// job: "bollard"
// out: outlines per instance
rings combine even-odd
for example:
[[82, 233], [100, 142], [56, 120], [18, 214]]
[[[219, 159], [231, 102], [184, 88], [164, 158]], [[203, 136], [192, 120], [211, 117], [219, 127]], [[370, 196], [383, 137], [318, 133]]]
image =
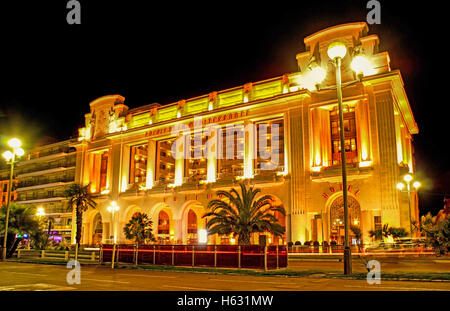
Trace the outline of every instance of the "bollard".
[[138, 251], [139, 253], [138, 249], [138, 245], [135, 245], [135, 264], [137, 267], [138, 263]]
[[20, 259], [21, 255], [21, 250], [19, 249], [17, 253], [17, 258]]
[[41, 250], [41, 258], [44, 259], [45, 257], [45, 250]]
[[195, 254], [194, 245], [192, 247], [192, 266], [193, 268], [195, 263], [194, 262], [194, 258]]
[[239, 245], [238, 248], [238, 269], [242, 268], [241, 267], [241, 245]]
[[103, 264], [103, 244], [100, 248], [99, 259], [99, 263], [102, 264]]
[[156, 248], [154, 244], [153, 246], [153, 265], [155, 265], [156, 253]]
[[277, 244], [276, 249], [276, 269], [279, 269], [279, 247]]
[[217, 267], [217, 245], [214, 245], [214, 267]]
[[267, 271], [267, 246], [264, 246], [264, 271]]
[[69, 251], [65, 251], [65, 261], [69, 261]]
[[172, 245], [172, 266], [174, 266], [174, 245]]
[[96, 257], [95, 251], [93, 251], [91, 255], [91, 260], [94, 261], [95, 261]]
[[113, 244], [112, 257], [111, 264], [111, 268], [114, 269], [115, 259], [116, 244]]

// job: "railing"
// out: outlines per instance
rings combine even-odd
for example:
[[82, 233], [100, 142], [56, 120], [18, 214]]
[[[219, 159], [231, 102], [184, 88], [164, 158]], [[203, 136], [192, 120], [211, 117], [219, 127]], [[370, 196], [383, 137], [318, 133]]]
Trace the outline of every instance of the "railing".
[[[351, 249], [353, 254], [367, 255], [371, 255], [390, 256], [394, 255], [397, 256], [403, 256], [410, 255], [421, 256], [434, 255], [434, 252], [432, 248], [422, 244], [423, 245], [395, 245], [391, 247], [371, 248], [364, 245], [351, 245]], [[344, 245], [321, 245], [317, 246], [311, 245], [294, 245], [292, 246], [288, 246], [288, 250], [289, 254], [342, 254], [344, 251]]]
[[[203, 267], [237, 268], [258, 269], [278, 269], [287, 267], [287, 249], [285, 245], [276, 245], [264, 247], [259, 245], [244, 245], [240, 246], [236, 245], [141, 245], [137, 247], [133, 245], [116, 245], [116, 253], [114, 257], [117, 263], [161, 265]], [[112, 261], [113, 244], [102, 245], [101, 254], [101, 263]]]
[[[58, 259], [68, 261], [75, 258], [75, 251], [73, 250], [68, 251], [46, 250], [38, 250], [18, 249], [16, 252], [18, 259], [33, 258], [46, 259]], [[100, 258], [100, 251], [78, 251], [78, 260], [82, 260], [92, 262], [98, 262]]]

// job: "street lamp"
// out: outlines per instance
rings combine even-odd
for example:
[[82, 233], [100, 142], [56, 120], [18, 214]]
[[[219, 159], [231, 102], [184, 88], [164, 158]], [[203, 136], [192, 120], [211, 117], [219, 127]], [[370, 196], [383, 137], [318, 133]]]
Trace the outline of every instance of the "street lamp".
[[112, 217], [111, 226], [112, 224], [112, 231], [113, 243], [112, 262], [112, 269], [114, 269], [115, 253], [117, 238], [115, 232], [115, 226], [114, 222], [115, 218], [115, 212], [119, 211], [119, 207], [115, 201], [112, 201], [110, 206], [107, 207], [108, 212], [110, 212]]
[[[340, 143], [341, 162], [342, 170], [342, 186], [343, 192], [344, 214], [345, 241], [344, 244], [344, 274], [348, 275], [352, 273], [352, 265], [351, 250], [349, 240], [349, 222], [348, 199], [347, 174], [346, 164], [345, 143], [344, 129], [343, 106], [341, 71], [342, 59], [347, 55], [347, 48], [344, 43], [337, 41], [330, 44], [328, 47], [327, 53], [335, 68], [336, 76], [336, 86], [338, 103], [339, 117]], [[373, 73], [373, 70], [369, 60], [368, 60], [362, 55], [354, 55], [351, 65], [352, 70], [356, 73], [359, 81], [361, 81], [362, 77]], [[358, 81], [353, 81], [343, 85], [346, 86], [353, 84]]]
[[[397, 184], [397, 188], [400, 192], [407, 193], [408, 195], [409, 216], [410, 226], [410, 236], [412, 237], [412, 229], [411, 208], [411, 194], [415, 192], [417, 192], [421, 185], [422, 184], [418, 181], [413, 181], [413, 176], [409, 174], [405, 174], [403, 178], [404, 182], [400, 182]], [[406, 186], [406, 191], [405, 189]]]
[[13, 138], [8, 141], [8, 145], [13, 149], [11, 150], [5, 151], [2, 155], [10, 166], [10, 177], [8, 191], [7, 195], [8, 199], [6, 208], [5, 229], [3, 245], [2, 258], [4, 262], [6, 261], [7, 249], [7, 240], [8, 226], [10, 209], [11, 195], [12, 182], [14, 171], [14, 165], [16, 156], [19, 157], [24, 155], [24, 151], [21, 147], [21, 142], [18, 138]]

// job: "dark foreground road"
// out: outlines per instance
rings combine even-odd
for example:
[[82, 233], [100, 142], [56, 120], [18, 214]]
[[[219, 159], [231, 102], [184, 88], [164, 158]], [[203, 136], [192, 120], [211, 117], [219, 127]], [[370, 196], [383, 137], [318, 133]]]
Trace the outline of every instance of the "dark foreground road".
[[112, 270], [107, 267], [94, 265], [81, 267], [81, 284], [67, 284], [66, 277], [69, 270], [64, 266], [18, 263], [0, 263], [0, 291], [76, 291], [80, 290], [89, 291], [176, 291], [244, 291], [248, 290], [257, 291], [277, 290], [286, 291], [294, 290], [321, 291], [328, 290], [361, 291], [450, 291], [450, 282], [385, 281], [378, 285], [370, 285], [364, 280], [353, 280], [314, 278], [261, 277], [254, 276], [209, 274], [203, 273], [177, 272], [163, 272], [121, 269]]

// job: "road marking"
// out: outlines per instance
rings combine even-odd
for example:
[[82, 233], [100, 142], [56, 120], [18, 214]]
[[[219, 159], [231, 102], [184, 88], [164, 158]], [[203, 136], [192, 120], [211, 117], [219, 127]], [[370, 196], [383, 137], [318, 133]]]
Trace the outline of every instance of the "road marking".
[[118, 276], [135, 276], [146, 277], [163, 278], [177, 278], [174, 276], [170, 276], [150, 275], [134, 274], [118, 274]]
[[236, 282], [249, 283], [253, 283], [270, 284], [279, 284], [277, 285], [296, 284], [294, 283], [279, 282], [261, 281], [253, 281], [239, 280], [221, 279], [216, 279], [210, 278], [209, 280], [217, 281], [228, 282]]
[[419, 290], [438, 291], [450, 291], [450, 289], [442, 289], [428, 288], [424, 288], [406, 287], [386, 286], [377, 286], [379, 285], [373, 286], [366, 286], [348, 285], [344, 285], [344, 287], [348, 287], [363, 288], [367, 289], [372, 288], [381, 288], [392, 289], [411, 290]]
[[223, 291], [218, 289], [204, 288], [191, 287], [175, 286], [167, 285], [163, 285], [162, 287], [171, 288], [185, 289], [192, 290], [211, 291]]
[[101, 282], [105, 282], [118, 283], [129, 284], [130, 282], [123, 281], [107, 280], [97, 279], [83, 278], [82, 276], [81, 280], [83, 281], [84, 280], [96, 281]]
[[6, 271], [2, 271], [5, 272], [10, 273], [21, 274], [28, 275], [43, 276], [47, 276], [49, 275], [42, 274], [30, 273], [20, 272]]
[[11, 291], [15, 290], [20, 291], [59, 291], [74, 290], [75, 288], [73, 287], [63, 286], [51, 284], [42, 283], [39, 283], [35, 284], [30, 284], [16, 285], [4, 286], [0, 287], [0, 291]]

